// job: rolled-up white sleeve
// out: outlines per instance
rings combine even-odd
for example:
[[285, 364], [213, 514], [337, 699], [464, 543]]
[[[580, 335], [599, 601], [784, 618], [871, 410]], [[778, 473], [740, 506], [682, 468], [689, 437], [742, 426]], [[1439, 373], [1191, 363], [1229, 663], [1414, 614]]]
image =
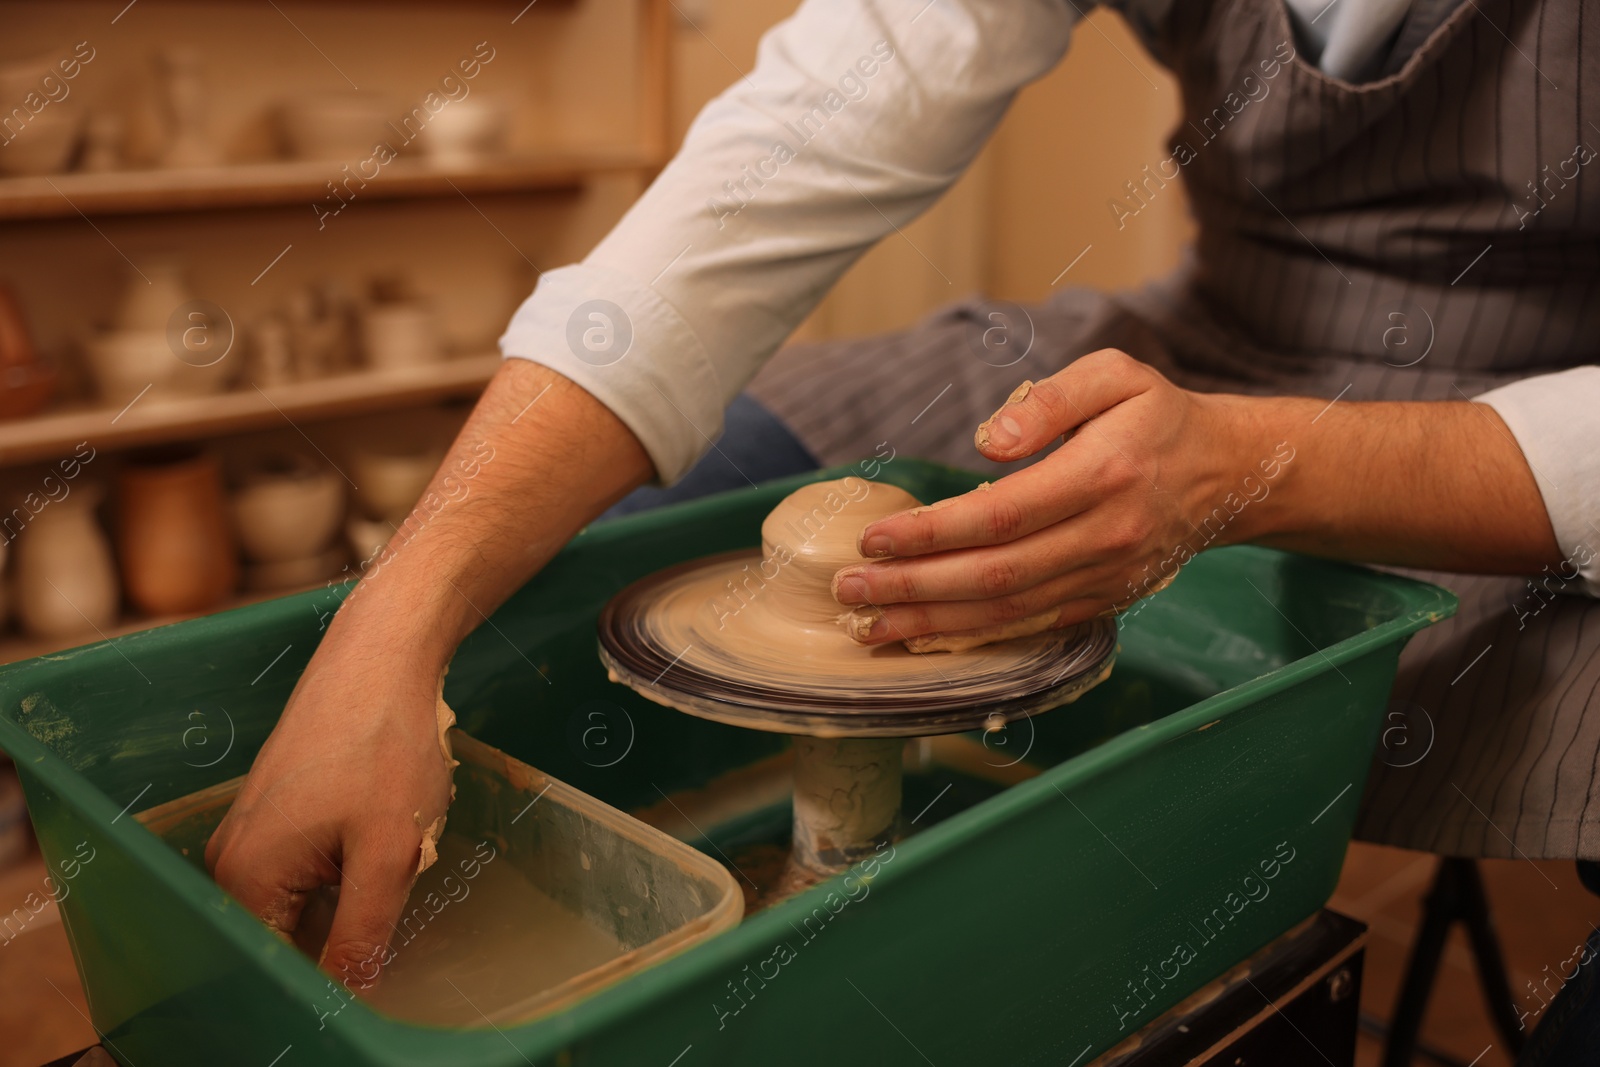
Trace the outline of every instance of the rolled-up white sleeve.
[[755, 70], [709, 104], [696, 119], [675, 159], [583, 263], [546, 272], [500, 338], [503, 354], [542, 363], [582, 386], [619, 416], [645, 446], [663, 483], [679, 479], [720, 433], [727, 404], [862, 252], [921, 213], [958, 179], [995, 128], [1018, 88], [1048, 71], [1064, 54], [1080, 6], [1060, 0], [806, 0], [793, 16], [763, 36]]
[[1571, 579], [1591, 596], [1600, 597], [1600, 447], [1600, 366], [1584, 366], [1560, 372], [1527, 378], [1485, 393], [1474, 399], [1495, 409], [1515, 437], [1535, 477], [1566, 564], [1562, 575]]

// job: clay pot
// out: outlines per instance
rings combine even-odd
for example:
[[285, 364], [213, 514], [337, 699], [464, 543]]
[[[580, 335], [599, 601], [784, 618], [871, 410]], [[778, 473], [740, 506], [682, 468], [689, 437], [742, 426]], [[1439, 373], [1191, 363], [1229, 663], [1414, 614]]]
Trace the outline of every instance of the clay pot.
[[187, 46], [171, 46], [157, 55], [157, 69], [169, 140], [161, 155], [161, 165], [170, 168], [214, 166], [222, 162], [221, 153], [206, 119], [210, 95], [203, 72], [199, 49]]
[[193, 300], [181, 264], [175, 259], [166, 257], [147, 257], [142, 274], [127, 277], [114, 319], [115, 330], [125, 332], [145, 331], [164, 335], [174, 310]]
[[35, 414], [46, 406], [53, 395], [58, 380], [55, 369], [41, 361], [34, 346], [20, 308], [8, 287], [0, 283], [0, 419], [24, 417]]
[[359, 565], [375, 558], [395, 534], [397, 528], [386, 520], [370, 520], [357, 512], [351, 514], [347, 520], [345, 530], [347, 542]]
[[390, 125], [389, 116], [405, 111], [405, 105], [394, 99], [365, 92], [356, 97], [319, 93], [285, 101], [279, 108], [279, 121], [286, 153], [290, 158], [348, 163], [354, 168], [357, 163], [373, 157], [376, 143], [396, 140], [395, 131]]
[[344, 514], [344, 482], [338, 473], [297, 456], [275, 456], [261, 462], [244, 476], [232, 502], [235, 526], [246, 557], [256, 562], [275, 563], [316, 557], [329, 547]]
[[329, 546], [339, 529], [345, 507], [344, 481], [340, 475], [301, 456], [270, 456], [245, 475], [231, 502], [235, 527], [247, 559], [246, 586], [253, 590], [285, 589], [318, 583], [336, 575], [346, 560], [343, 548]]
[[112, 405], [121, 406], [142, 395], [146, 403], [213, 394], [228, 386], [241, 360], [227, 358], [233, 339], [216, 341], [227, 346], [216, 356], [187, 350], [189, 332], [174, 329], [172, 319], [180, 309], [190, 309], [190, 315], [205, 315], [187, 287], [181, 265], [173, 259], [151, 258], [144, 269], [148, 279], [130, 275], [111, 327], [89, 338], [84, 345], [89, 367], [100, 396]]
[[117, 545], [126, 593], [136, 607], [147, 614], [160, 615], [200, 611], [217, 605], [234, 590], [238, 576], [236, 552], [218, 461], [191, 448], [175, 447], [131, 454], [118, 478]]
[[23, 628], [32, 635], [48, 638], [92, 636], [114, 624], [118, 613], [118, 584], [110, 547], [94, 513], [104, 491], [98, 484], [84, 483], [73, 488], [65, 498], [48, 502], [16, 536], [13, 590], [16, 613]]
[[245, 570], [245, 585], [248, 590], [259, 592], [291, 590], [312, 586], [319, 586], [331, 579], [342, 577], [347, 563], [347, 554], [341, 545], [312, 556], [282, 561], [250, 563]]
[[363, 346], [366, 363], [376, 369], [412, 369], [436, 364], [445, 358], [437, 316], [429, 304], [419, 301], [376, 305], [364, 311], [361, 321]]
[[[6, 142], [0, 152], [0, 175], [33, 175], [59, 173], [68, 169], [81, 137], [84, 115], [81, 105], [68, 104], [65, 96], [58, 102], [51, 101], [45, 91], [47, 79], [61, 80], [52, 56], [0, 63], [0, 96], [11, 124], [5, 131]], [[15, 126], [19, 118], [25, 123], [19, 129]]]
[[472, 167], [504, 153], [509, 126], [510, 111], [504, 100], [476, 97], [455, 101], [433, 116], [423, 131], [422, 144], [431, 162], [442, 167]]
[[367, 446], [353, 452], [350, 458], [357, 502], [368, 518], [387, 521], [397, 526], [403, 523], [426, 489], [443, 458], [438, 448], [401, 446], [394, 448]]

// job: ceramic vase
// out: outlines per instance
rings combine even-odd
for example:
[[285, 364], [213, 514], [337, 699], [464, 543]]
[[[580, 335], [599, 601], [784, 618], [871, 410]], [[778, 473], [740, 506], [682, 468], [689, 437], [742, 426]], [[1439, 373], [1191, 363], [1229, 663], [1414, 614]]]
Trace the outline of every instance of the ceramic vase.
[[264, 388], [286, 384], [295, 380], [294, 358], [289, 324], [278, 314], [270, 314], [257, 321], [251, 329], [247, 361], [250, 384]]
[[101, 487], [90, 482], [76, 485], [65, 498], [48, 502], [21, 530], [15, 541], [13, 589], [16, 613], [23, 628], [32, 635], [47, 638], [90, 636], [116, 623], [118, 603], [118, 583], [110, 546], [94, 512], [103, 494]]
[[153, 616], [201, 611], [216, 606], [234, 590], [238, 576], [236, 552], [218, 461], [193, 449], [175, 448], [131, 454], [118, 478], [117, 545], [127, 597], [139, 610]]
[[169, 138], [161, 158], [161, 165], [171, 168], [213, 166], [220, 162], [220, 154], [208, 127], [207, 114], [208, 91], [198, 50], [187, 45], [166, 48], [158, 57], [157, 64], [162, 104]]
[[182, 263], [173, 258], [151, 257], [144, 263], [141, 274], [127, 277], [114, 319], [115, 330], [124, 332], [145, 331], [165, 333], [174, 310], [192, 300]]

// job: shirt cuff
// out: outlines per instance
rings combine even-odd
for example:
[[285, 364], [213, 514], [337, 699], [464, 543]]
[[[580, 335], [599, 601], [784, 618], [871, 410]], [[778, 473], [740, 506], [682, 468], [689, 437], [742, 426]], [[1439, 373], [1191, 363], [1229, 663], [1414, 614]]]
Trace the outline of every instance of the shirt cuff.
[[724, 390], [702, 344], [675, 307], [650, 288], [616, 271], [590, 265], [574, 265], [543, 273], [533, 294], [517, 310], [500, 342], [502, 355], [542, 364], [576, 383], [617, 415], [638, 438], [654, 464], [659, 484], [671, 484], [681, 478], [722, 432]]
[[1565, 557], [1557, 574], [1572, 584], [1572, 590], [1600, 598], [1600, 453], [1593, 446], [1600, 429], [1600, 366], [1585, 366], [1517, 381], [1474, 398], [1493, 408], [1506, 423], [1534, 474], [1560, 549]]

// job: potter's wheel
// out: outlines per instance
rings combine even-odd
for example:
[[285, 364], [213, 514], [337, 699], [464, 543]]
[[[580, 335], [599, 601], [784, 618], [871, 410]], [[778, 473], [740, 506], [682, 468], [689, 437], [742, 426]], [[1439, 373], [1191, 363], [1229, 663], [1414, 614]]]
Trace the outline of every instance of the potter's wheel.
[[848, 478], [803, 486], [780, 503], [762, 524], [762, 550], [728, 553], [671, 567], [627, 586], [608, 603], [599, 620], [600, 655], [614, 680], [626, 684], [651, 700], [702, 718], [751, 729], [795, 735], [792, 844], [786, 872], [768, 899], [777, 899], [870, 857], [899, 837], [903, 738], [989, 729], [1066, 704], [1107, 677], [1116, 651], [1116, 624], [1106, 618], [1059, 630], [1048, 629], [959, 651], [915, 653], [899, 642], [869, 647], [851, 641], [830, 584], [840, 568], [894, 564], [861, 557], [856, 542], [871, 521], [923, 506], [902, 488]]
[[[816, 736], [910, 737], [988, 728], [1063, 705], [1100, 681], [1110, 669], [1116, 646], [1116, 623], [1104, 619], [960, 652], [916, 654], [897, 643], [869, 648], [855, 646], [836, 625], [778, 630], [755, 612], [765, 588], [738, 584], [763, 558], [749, 550], [693, 561], [655, 573], [623, 589], [604, 609], [599, 624], [601, 659], [616, 678], [654, 701], [703, 718], [765, 731]], [[755, 591], [749, 602], [726, 598], [718, 605], [708, 593], [726, 589], [729, 581]], [[729, 631], [743, 631], [738, 649], [730, 648]]]

